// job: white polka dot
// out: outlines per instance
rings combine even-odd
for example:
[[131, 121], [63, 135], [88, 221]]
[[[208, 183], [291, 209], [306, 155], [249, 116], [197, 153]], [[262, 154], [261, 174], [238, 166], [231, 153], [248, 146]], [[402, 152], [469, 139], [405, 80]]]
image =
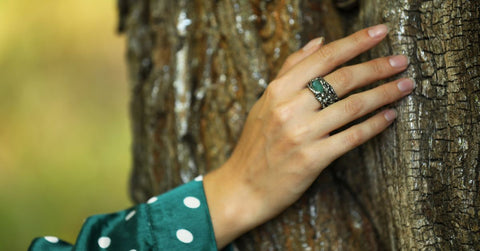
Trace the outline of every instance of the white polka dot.
[[159, 199], [157, 197], [153, 197], [151, 198], [146, 202], [149, 204], [151, 204], [157, 201]]
[[49, 242], [52, 243], [58, 243], [59, 241], [60, 240], [56, 237], [52, 236], [45, 236], [44, 239]]
[[102, 237], [98, 239], [98, 245], [102, 248], [107, 248], [109, 247], [111, 243], [111, 239], [108, 237]]
[[202, 181], [203, 179], [203, 175], [200, 175], [198, 176], [193, 180], [198, 181]]
[[190, 196], [186, 197], [183, 201], [183, 202], [185, 205], [186, 206], [193, 209], [199, 207], [201, 203], [200, 202], [197, 198]]
[[134, 211], [133, 209], [131, 212], [126, 215], [125, 220], [126, 221], [130, 220], [136, 213], [135, 209]]
[[132, 250], [128, 250], [131, 251], [138, 251], [135, 249], [130, 249]]
[[178, 231], [177, 229], [176, 235], [178, 239], [179, 240], [184, 243], [191, 243], [193, 240], [193, 236], [191, 232], [185, 229], [179, 229]]

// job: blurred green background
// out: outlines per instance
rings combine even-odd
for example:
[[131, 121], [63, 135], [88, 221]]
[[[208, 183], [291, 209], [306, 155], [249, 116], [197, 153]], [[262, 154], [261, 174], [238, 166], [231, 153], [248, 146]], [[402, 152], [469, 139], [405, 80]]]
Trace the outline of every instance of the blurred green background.
[[85, 218], [90, 215], [120, 210], [130, 206], [127, 189], [130, 160], [130, 137], [128, 115], [128, 90], [125, 60], [125, 37], [116, 34], [116, 1], [68, 0], [29, 1], [25, 0], [0, 0], [0, 250], [26, 250], [31, 240], [37, 236], [54, 235], [70, 242], [74, 241]]

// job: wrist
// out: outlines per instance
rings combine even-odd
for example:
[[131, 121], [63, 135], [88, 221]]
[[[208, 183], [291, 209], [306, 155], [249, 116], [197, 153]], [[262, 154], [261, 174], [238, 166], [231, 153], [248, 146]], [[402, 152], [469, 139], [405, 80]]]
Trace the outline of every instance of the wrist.
[[218, 249], [220, 249], [246, 232], [252, 229], [265, 221], [262, 216], [262, 201], [248, 185], [244, 181], [238, 174], [238, 170], [227, 162], [220, 168], [206, 175], [204, 179], [204, 188], [215, 234]]

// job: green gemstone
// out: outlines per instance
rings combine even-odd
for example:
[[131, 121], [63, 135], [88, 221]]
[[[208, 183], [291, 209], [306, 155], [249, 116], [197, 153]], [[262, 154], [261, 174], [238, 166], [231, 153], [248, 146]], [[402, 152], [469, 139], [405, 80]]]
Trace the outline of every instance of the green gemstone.
[[314, 79], [316, 80], [313, 80], [312, 84], [312, 88], [316, 91], [320, 93], [323, 93], [324, 91], [323, 85], [322, 85], [318, 79]]

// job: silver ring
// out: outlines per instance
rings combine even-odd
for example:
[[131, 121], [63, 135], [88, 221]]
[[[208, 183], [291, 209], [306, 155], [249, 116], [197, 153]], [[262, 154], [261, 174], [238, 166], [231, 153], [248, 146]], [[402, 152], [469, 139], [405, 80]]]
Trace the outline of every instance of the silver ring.
[[338, 101], [338, 97], [333, 88], [330, 84], [321, 77], [317, 77], [309, 81], [308, 87], [312, 92], [317, 100], [319, 101], [322, 107], [322, 109]]

